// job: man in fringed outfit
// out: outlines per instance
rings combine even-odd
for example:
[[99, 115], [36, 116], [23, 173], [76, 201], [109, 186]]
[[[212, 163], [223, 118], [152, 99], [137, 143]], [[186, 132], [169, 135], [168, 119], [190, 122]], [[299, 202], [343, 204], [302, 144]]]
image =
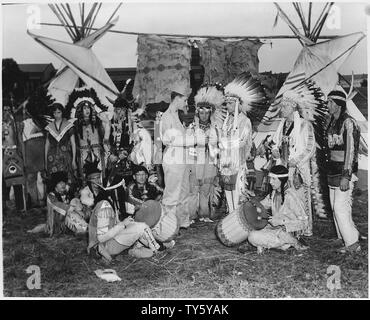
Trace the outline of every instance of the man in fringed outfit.
[[311, 82], [307, 82], [294, 89], [289, 90], [284, 93], [279, 105], [282, 117], [285, 118], [280, 124], [273, 138], [275, 144], [271, 154], [277, 160], [276, 164], [281, 164], [288, 167], [289, 171], [289, 182], [297, 191], [301, 195], [309, 221], [308, 227], [304, 234], [306, 236], [312, 236], [312, 205], [314, 206], [315, 212], [318, 216], [325, 217], [325, 204], [322, 195], [322, 189], [317, 161], [317, 145], [323, 150], [325, 150], [325, 124], [328, 113], [327, 105], [323, 99], [323, 92]]
[[210, 142], [211, 153], [214, 157], [218, 152], [221, 183], [224, 188], [228, 206], [229, 213], [237, 209], [241, 200], [241, 196], [245, 193], [246, 187], [246, 173], [247, 161], [252, 145], [252, 126], [250, 118], [254, 120], [267, 109], [267, 97], [261, 84], [247, 73], [242, 73], [225, 87], [226, 110], [215, 113], [215, 123], [214, 128], [211, 133]]
[[347, 97], [344, 92], [335, 90], [328, 93], [328, 106], [331, 116], [331, 120], [328, 131], [328, 142], [330, 150], [330, 159], [328, 167], [328, 180], [330, 191], [330, 200], [333, 212], [338, 238], [344, 242], [344, 247], [338, 250], [342, 253], [351, 252], [357, 252], [361, 250], [359, 242], [360, 235], [352, 219], [352, 195], [354, 182], [358, 180], [355, 174], [358, 169], [358, 154], [360, 138], [360, 129], [355, 119], [348, 115], [346, 105]]
[[212, 116], [216, 109], [222, 108], [224, 101], [223, 87], [219, 84], [210, 85], [206, 84], [200, 88], [194, 98], [196, 106], [196, 109], [194, 121], [189, 128], [190, 133], [198, 138], [205, 137], [201, 140], [207, 141], [205, 145], [198, 144], [194, 147], [189, 147], [189, 161], [191, 168], [190, 184], [193, 207], [192, 218], [196, 218], [198, 216], [200, 221], [207, 222], [214, 222], [210, 219], [214, 216], [215, 207], [219, 205], [221, 194], [217, 181], [217, 167], [213, 158], [211, 160], [208, 143], [211, 129]]

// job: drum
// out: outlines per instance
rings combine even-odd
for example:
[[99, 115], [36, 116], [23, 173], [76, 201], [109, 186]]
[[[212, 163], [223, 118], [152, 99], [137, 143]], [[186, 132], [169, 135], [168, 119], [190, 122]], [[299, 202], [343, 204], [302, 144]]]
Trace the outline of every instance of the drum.
[[235, 210], [219, 221], [216, 227], [215, 233], [220, 242], [226, 246], [232, 247], [241, 243], [247, 239], [251, 230], [260, 230], [266, 226], [268, 218], [267, 212], [259, 202], [255, 200], [247, 200], [239, 206], [238, 210]]
[[65, 225], [71, 230], [75, 233], [86, 233], [88, 228], [88, 224], [79, 214], [75, 212], [68, 213], [65, 219]]
[[172, 240], [178, 233], [179, 229], [179, 225], [174, 211], [170, 210], [164, 210], [162, 207], [162, 212], [161, 217], [158, 223], [152, 228], [152, 232], [155, 239], [162, 242], [167, 242]]
[[162, 210], [160, 203], [157, 201], [153, 200], [149, 200], [144, 202], [139, 210], [135, 213], [134, 220], [137, 222], [143, 222], [147, 224], [150, 228], [152, 228], [160, 221], [162, 213], [161, 214]]

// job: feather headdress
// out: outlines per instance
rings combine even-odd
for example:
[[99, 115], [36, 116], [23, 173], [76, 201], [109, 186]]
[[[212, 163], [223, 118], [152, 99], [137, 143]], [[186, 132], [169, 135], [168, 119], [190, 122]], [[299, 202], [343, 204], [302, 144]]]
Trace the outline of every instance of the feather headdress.
[[204, 84], [198, 91], [194, 99], [196, 105], [196, 109], [203, 108], [212, 109], [213, 112], [216, 108], [217, 108], [221, 107], [225, 100], [223, 89], [222, 85], [218, 83], [214, 84]]
[[40, 128], [45, 128], [52, 120], [51, 115], [52, 117], [52, 109], [51, 107], [55, 101], [52, 97], [48, 92], [46, 88], [40, 85], [33, 93], [29, 98], [26, 107], [27, 112], [31, 115], [32, 118], [35, 122]]
[[81, 111], [84, 105], [87, 104], [91, 105], [94, 109], [95, 113], [99, 113], [108, 110], [108, 107], [102, 104], [99, 99], [96, 92], [93, 88], [85, 87], [81, 87], [79, 88], [75, 88], [70, 95], [66, 107], [66, 113], [68, 118], [74, 118], [81, 113]]
[[252, 77], [250, 73], [244, 72], [238, 76], [231, 82], [225, 86], [225, 92], [226, 100], [231, 99], [238, 99], [240, 104], [240, 108], [241, 112], [245, 113], [251, 120], [260, 121], [268, 108], [268, 100], [266, 94], [262, 85], [260, 81]]
[[311, 195], [313, 204], [316, 214], [321, 215], [330, 209], [330, 203], [328, 195], [328, 187], [326, 179], [326, 161], [328, 156], [327, 133], [327, 128], [330, 117], [325, 97], [321, 89], [312, 81], [306, 81], [306, 82], [293, 89], [284, 92], [280, 102], [275, 106], [280, 109], [283, 106], [291, 106], [297, 109], [301, 117], [312, 123], [314, 130], [315, 140], [319, 148], [316, 148], [314, 155], [310, 160], [312, 180], [311, 187]]
[[325, 132], [328, 124], [329, 114], [327, 103], [324, 95], [320, 88], [312, 81], [307, 81], [296, 88], [286, 91], [283, 95], [278, 107], [280, 108], [285, 105], [290, 105], [297, 108], [302, 118], [303, 118], [309, 121], [313, 124], [315, 130], [315, 134], [318, 139], [317, 141], [321, 147], [323, 142], [322, 139], [326, 136]]

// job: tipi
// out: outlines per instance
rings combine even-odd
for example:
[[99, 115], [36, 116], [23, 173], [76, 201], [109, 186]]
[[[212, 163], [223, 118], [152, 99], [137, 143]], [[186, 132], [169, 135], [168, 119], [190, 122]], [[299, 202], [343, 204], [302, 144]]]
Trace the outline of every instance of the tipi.
[[[316, 43], [333, 3], [326, 3], [315, 25], [311, 29], [311, 23], [312, 3], [308, 3], [308, 18], [304, 16], [302, 5], [299, 3], [292, 3], [301, 21], [304, 32], [302, 35], [279, 5], [275, 4], [278, 10], [277, 17], [281, 17], [289, 26], [295, 35], [297, 36], [303, 47], [290, 73], [278, 93], [276, 98], [282, 95], [282, 93], [291, 88], [296, 87], [305, 81], [311, 79], [319, 85], [326, 95], [335, 88], [343, 90], [338, 84], [338, 70], [359, 43], [366, 36], [360, 32], [338, 37], [324, 42]], [[367, 121], [355, 105], [352, 100], [347, 102], [348, 110], [351, 116], [362, 123], [362, 127], [361, 152], [359, 161], [360, 179], [359, 186], [367, 186]], [[264, 119], [272, 120], [271, 127], [260, 123], [255, 141], [257, 147], [267, 135], [273, 133], [276, 125], [280, 120], [276, 118], [277, 114], [267, 112]]]

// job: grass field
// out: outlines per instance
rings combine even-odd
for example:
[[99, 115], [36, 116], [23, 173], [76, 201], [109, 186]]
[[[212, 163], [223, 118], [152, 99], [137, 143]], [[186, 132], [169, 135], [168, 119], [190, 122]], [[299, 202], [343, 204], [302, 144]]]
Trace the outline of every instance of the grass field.
[[[368, 250], [367, 243], [362, 243], [362, 253], [350, 255], [342, 255], [335, 252], [335, 230], [331, 220], [322, 220], [314, 221], [314, 236], [307, 241], [311, 249], [302, 253], [292, 249], [285, 252], [270, 250], [259, 256], [254, 250], [241, 255], [235, 248], [224, 247], [215, 237], [214, 229], [216, 224], [197, 223], [187, 230], [182, 230], [175, 247], [150, 259], [135, 259], [125, 254], [119, 255], [108, 268], [114, 269], [121, 278], [121, 282], [109, 283], [98, 278], [93, 272], [97, 269], [107, 268], [102, 262], [86, 255], [87, 238], [79, 238], [69, 235], [52, 238], [41, 235], [30, 235], [25, 231], [44, 221], [45, 209], [33, 209], [24, 218], [14, 212], [6, 212], [3, 216], [3, 255], [4, 277], [4, 296], [13, 297], [109, 297], [132, 298], [326, 298], [366, 298], [368, 294]], [[368, 201], [367, 192], [358, 193], [354, 196], [354, 220], [361, 232], [368, 235]], [[41, 290], [27, 290], [27, 279], [30, 275], [25, 270], [31, 265], [38, 265], [41, 271]], [[330, 265], [338, 266], [341, 272], [340, 277], [341, 289], [329, 290], [327, 284], [329, 275], [327, 271]]]

